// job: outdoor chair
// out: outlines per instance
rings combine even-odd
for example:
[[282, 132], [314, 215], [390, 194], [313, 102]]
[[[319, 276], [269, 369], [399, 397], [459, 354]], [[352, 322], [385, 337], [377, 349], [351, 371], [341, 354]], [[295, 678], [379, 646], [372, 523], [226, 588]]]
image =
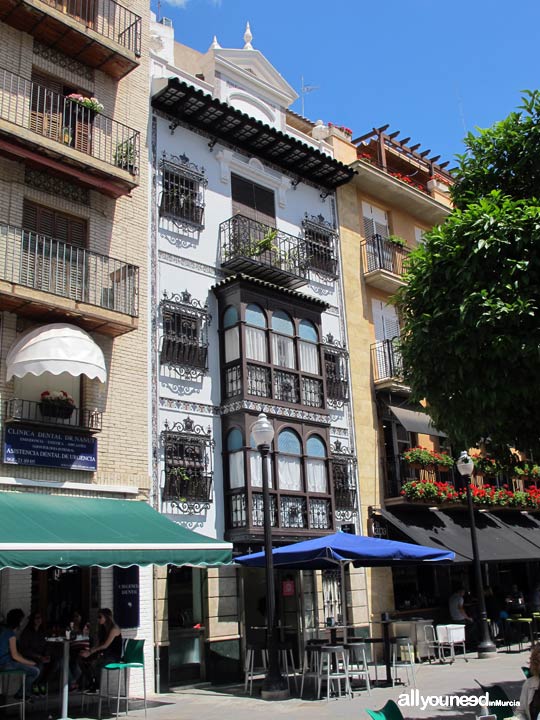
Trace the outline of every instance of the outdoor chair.
[[[3, 710], [10, 707], [19, 707], [19, 713], [21, 720], [25, 720], [25, 706], [26, 702], [25, 689], [25, 673], [18, 669], [4, 669], [0, 671], [0, 695], [5, 696], [5, 702], [0, 705], [0, 709]], [[17, 678], [18, 676], [22, 682], [22, 696], [20, 700], [14, 697], [9, 702], [10, 688], [10, 682], [12, 678]], [[16, 693], [18, 689], [18, 683], [16, 683], [17, 689], [12, 692]]]
[[289, 673], [292, 672], [296, 692], [298, 692], [297, 672], [295, 667], [293, 647], [292, 643], [287, 641], [278, 643], [278, 650], [280, 662], [280, 667], [286, 678], [289, 690], [290, 690], [290, 677]]
[[345, 695], [352, 699], [353, 695], [350, 683], [348, 654], [343, 646], [338, 645], [334, 646], [326, 645], [320, 647], [320, 655], [319, 670], [317, 692], [317, 698], [320, 699], [322, 686], [322, 682], [326, 680], [327, 686], [327, 690], [326, 699], [329, 700], [331, 689], [334, 682], [337, 682], [338, 697], [341, 697], [341, 681], [344, 680], [345, 686]]
[[431, 665], [432, 658], [444, 663], [444, 654], [439, 641], [437, 638], [435, 627], [432, 625], [424, 625], [424, 637], [428, 655], [428, 660]]
[[373, 720], [404, 720], [402, 713], [397, 704], [393, 700], [389, 700], [381, 710], [374, 710], [366, 709], [366, 711]]
[[[144, 652], [145, 639], [128, 639], [126, 643], [122, 660], [119, 662], [109, 663], [102, 668], [102, 672], [105, 672], [107, 677], [107, 690], [106, 695], [103, 695], [103, 683], [100, 683], [98, 711], [98, 718], [101, 718], [102, 699], [105, 697], [110, 701], [111, 697], [117, 700], [116, 716], [118, 719], [121, 699], [125, 701], [125, 711], [127, 716], [129, 708], [129, 677], [128, 670], [141, 669], [143, 676], [144, 704], [145, 718], [147, 714], [146, 687]], [[109, 691], [109, 676], [112, 671], [118, 671], [117, 691], [116, 695], [111, 695]], [[120, 694], [122, 670], [124, 677], [124, 696]]]
[[316, 688], [318, 688], [319, 671], [319, 667], [321, 660], [321, 655], [320, 650], [324, 643], [310, 641], [305, 645], [302, 669], [302, 676], [300, 693], [300, 697], [303, 698], [304, 684], [306, 679], [313, 678]]
[[409, 638], [396, 638], [393, 643], [392, 664], [392, 685], [394, 686], [396, 681], [398, 668], [404, 668], [407, 674], [407, 684], [410, 684], [409, 669], [411, 672], [413, 687], [416, 687], [415, 661], [414, 646]]
[[[475, 680], [477, 684], [481, 687], [482, 691], [489, 694], [488, 710], [491, 715], [495, 715], [498, 720], [505, 720], [509, 714], [509, 706], [510, 700], [505, 690], [498, 684], [487, 686], [482, 685], [478, 680]], [[494, 703], [504, 703], [499, 705]]]
[[466, 653], [465, 638], [465, 625], [461, 624], [449, 624], [447, 625], [438, 625], [436, 629], [441, 661], [443, 662], [446, 660], [445, 651], [446, 647], [450, 650], [450, 654], [449, 658], [451, 662], [455, 662], [455, 645], [462, 646], [464, 660], [468, 663], [468, 658]]
[[348, 652], [349, 666], [349, 676], [351, 680], [354, 677], [364, 678], [368, 694], [371, 695], [371, 691], [369, 671], [366, 652], [367, 648], [366, 643], [356, 642], [354, 643], [346, 644], [344, 649]]
[[531, 673], [529, 667], [525, 666], [522, 666], [521, 669], [526, 679], [528, 679], [530, 676], [531, 678]]

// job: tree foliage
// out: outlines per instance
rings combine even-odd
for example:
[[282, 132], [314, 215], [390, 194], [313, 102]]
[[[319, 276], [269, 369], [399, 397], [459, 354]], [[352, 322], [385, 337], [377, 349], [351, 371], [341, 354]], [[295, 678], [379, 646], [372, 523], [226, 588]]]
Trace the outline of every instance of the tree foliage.
[[403, 287], [396, 298], [404, 323], [402, 349], [406, 378], [416, 399], [425, 398], [436, 426], [445, 431], [458, 447], [471, 447], [483, 439], [490, 438], [490, 452], [501, 455], [502, 449], [511, 446], [540, 453], [540, 431], [538, 424], [540, 401], [540, 201], [540, 92], [526, 93], [521, 109], [491, 128], [466, 138], [467, 153], [461, 157], [453, 195], [456, 207], [444, 224], [426, 234], [426, 243], [411, 255]]

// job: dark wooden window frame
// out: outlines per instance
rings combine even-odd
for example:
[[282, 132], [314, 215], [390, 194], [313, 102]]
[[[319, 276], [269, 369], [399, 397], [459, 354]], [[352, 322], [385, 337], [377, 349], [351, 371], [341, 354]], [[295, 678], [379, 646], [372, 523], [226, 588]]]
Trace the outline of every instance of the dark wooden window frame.
[[161, 437], [164, 454], [164, 470], [165, 480], [162, 495], [163, 501], [169, 503], [183, 513], [198, 514], [208, 509], [213, 501], [212, 484], [212, 457], [215, 444], [211, 434], [211, 429], [196, 425], [189, 416], [182, 421], [175, 423], [170, 427], [166, 420]]
[[[287, 422], [280, 419], [274, 419], [275, 437], [270, 454], [271, 472], [274, 480], [270, 489], [272, 508], [272, 524], [276, 532], [287, 534], [298, 534], [311, 536], [315, 533], [321, 532], [328, 533], [334, 528], [337, 517], [332, 478], [332, 458], [327, 428], [304, 423]], [[262, 497], [262, 487], [252, 485], [249, 458], [249, 451], [259, 452], [250, 446], [249, 439], [250, 428], [256, 418], [246, 414], [240, 419], [233, 416], [223, 426], [225, 483], [227, 499], [226, 527], [231, 531], [242, 529], [253, 533], [262, 532], [263, 528], [261, 523], [254, 524], [255, 497]], [[307, 440], [314, 435], [320, 436], [324, 442], [327, 450], [325, 460], [328, 493], [307, 492], [307, 460], [312, 459], [321, 459], [307, 455]], [[238, 429], [242, 434], [245, 487], [231, 488], [230, 484], [227, 442], [227, 436], [232, 429]], [[298, 491], [283, 489], [279, 486], [279, 477], [278, 468], [280, 456], [300, 458], [300, 473], [302, 490]], [[283, 525], [281, 511], [283, 498], [294, 498], [305, 501], [305, 525], [301, 527]], [[288, 429], [293, 431], [300, 437], [301, 447], [301, 454], [296, 456], [277, 451], [279, 433]], [[311, 521], [311, 501], [327, 500], [329, 527], [313, 527]], [[246, 525], [234, 525], [232, 514], [235, 503], [240, 502], [246, 517]]]
[[203, 305], [186, 290], [182, 293], [169, 295], [165, 291], [160, 306], [163, 324], [163, 335], [160, 353], [160, 364], [174, 368], [180, 375], [194, 379], [205, 373], [208, 368], [208, 327], [211, 320], [207, 304]]

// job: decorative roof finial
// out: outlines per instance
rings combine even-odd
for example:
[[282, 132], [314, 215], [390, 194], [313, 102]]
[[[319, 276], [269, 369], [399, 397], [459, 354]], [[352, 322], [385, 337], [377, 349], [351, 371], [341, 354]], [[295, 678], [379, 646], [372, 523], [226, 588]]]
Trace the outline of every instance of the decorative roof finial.
[[213, 40], [211, 44], [209, 49], [221, 49], [221, 46], [218, 41], [216, 35], [214, 35]]
[[243, 49], [245, 49], [252, 50], [253, 48], [251, 42], [253, 38], [253, 36], [251, 32], [250, 27], [249, 20], [246, 24], [246, 29], [243, 37], [244, 37], [245, 44]]

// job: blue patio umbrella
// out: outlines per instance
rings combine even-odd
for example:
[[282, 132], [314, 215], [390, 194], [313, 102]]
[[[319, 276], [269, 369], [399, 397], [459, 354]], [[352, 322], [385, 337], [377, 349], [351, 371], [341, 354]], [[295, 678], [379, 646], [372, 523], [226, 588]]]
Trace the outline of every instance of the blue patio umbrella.
[[[288, 569], [329, 569], [351, 563], [356, 567], [378, 567], [416, 564], [430, 562], [453, 561], [456, 553], [431, 547], [340, 532], [334, 534], [275, 548], [272, 553], [274, 567]], [[235, 558], [235, 562], [248, 567], [265, 567], [265, 552], [258, 552]]]

